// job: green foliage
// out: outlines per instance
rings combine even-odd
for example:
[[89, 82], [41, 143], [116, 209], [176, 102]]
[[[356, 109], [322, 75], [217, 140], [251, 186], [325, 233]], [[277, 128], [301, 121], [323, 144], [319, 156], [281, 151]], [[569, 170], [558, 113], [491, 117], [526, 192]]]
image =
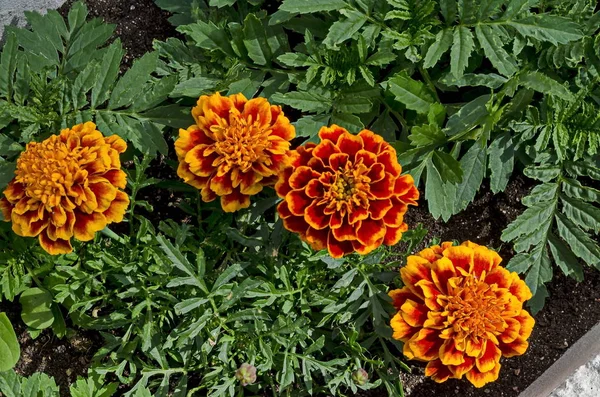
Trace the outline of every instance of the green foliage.
[[11, 323], [5, 313], [0, 313], [0, 372], [12, 369], [18, 361], [20, 356], [20, 347], [15, 332]]
[[65, 22], [55, 10], [42, 16], [34, 12], [27, 14], [30, 29], [8, 27], [6, 43], [0, 56], [0, 126], [2, 133], [0, 140], [0, 165], [2, 172], [0, 188], [6, 185], [14, 157], [22, 150], [24, 144], [38, 137], [43, 138], [79, 123], [92, 120], [105, 135], [117, 134], [127, 140], [139, 151], [153, 155], [157, 153], [167, 154], [168, 147], [162, 133], [165, 126], [187, 126], [189, 116], [183, 114], [178, 106], [158, 107], [170, 94], [176, 83], [175, 77], [169, 76], [162, 78], [155, 73], [158, 66], [158, 53], [150, 53], [135, 61], [132, 67], [119, 78], [120, 66], [124, 51], [119, 40], [107, 45], [107, 41], [113, 33], [114, 27], [97, 19], [86, 21], [88, 8], [82, 3], [75, 3]]

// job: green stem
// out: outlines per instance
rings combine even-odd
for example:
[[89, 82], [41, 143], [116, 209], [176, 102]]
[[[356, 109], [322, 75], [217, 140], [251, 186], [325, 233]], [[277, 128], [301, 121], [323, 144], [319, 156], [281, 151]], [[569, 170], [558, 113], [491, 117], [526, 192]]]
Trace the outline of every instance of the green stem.
[[418, 67], [418, 68], [421, 75], [430, 89], [434, 94], [437, 101], [441, 103], [440, 99], [438, 95], [437, 90], [435, 86], [426, 69], [421, 66]]

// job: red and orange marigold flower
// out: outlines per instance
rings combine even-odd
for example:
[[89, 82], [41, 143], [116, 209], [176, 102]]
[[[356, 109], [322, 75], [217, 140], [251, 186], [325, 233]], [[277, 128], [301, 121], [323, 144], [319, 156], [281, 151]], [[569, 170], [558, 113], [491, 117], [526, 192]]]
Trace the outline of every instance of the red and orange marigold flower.
[[392, 318], [393, 338], [404, 342], [404, 355], [409, 359], [428, 361], [425, 374], [437, 382], [443, 382], [450, 378], [461, 378], [465, 376], [476, 388], [498, 379], [501, 358], [522, 355], [528, 347], [528, 340], [534, 325], [534, 320], [528, 312], [523, 309], [523, 303], [532, 297], [531, 291], [515, 272], [510, 272], [499, 265], [501, 258], [497, 253], [485, 247], [468, 241], [459, 246], [454, 246], [449, 242], [427, 248], [416, 255], [408, 257], [407, 265], [399, 270], [405, 287], [389, 292], [398, 313]]
[[73, 236], [80, 241], [90, 241], [96, 232], [103, 229], [112, 222], [121, 222], [129, 203], [128, 195], [120, 190], [126, 188], [126, 175], [121, 169], [119, 154], [126, 150], [126, 143], [117, 136], [104, 137], [96, 128], [95, 124], [88, 122], [61, 131], [60, 135], [54, 135], [40, 143], [30, 142], [18, 160], [14, 178], [4, 191], [4, 196], [0, 201], [0, 208], [6, 221], [12, 221], [12, 229], [16, 234], [26, 237], [37, 237], [42, 248], [52, 255], [72, 252], [71, 240]]
[[295, 130], [279, 106], [270, 105], [265, 98], [256, 98], [248, 100], [241, 94], [224, 97], [217, 93], [210, 96], [201, 96], [191, 112], [197, 124], [190, 126], [187, 130], [181, 129], [175, 147], [179, 161], [178, 174], [187, 183], [201, 190], [202, 199], [206, 202], [214, 201], [219, 195], [222, 208], [228, 213], [250, 206], [250, 196], [260, 193], [264, 186], [272, 185], [276, 182], [278, 173], [289, 164], [288, 154], [290, 146], [290, 140], [295, 137]]
[[285, 169], [276, 185], [277, 194], [284, 199], [278, 206], [278, 211], [287, 229], [298, 234], [316, 250], [327, 248], [331, 256], [335, 258], [354, 252], [366, 254], [383, 244], [390, 245], [397, 244], [408, 225], [402, 220], [409, 204], [416, 206], [419, 194], [410, 175], [401, 175], [402, 171], [395, 149], [378, 135], [366, 129], [355, 135], [336, 125], [321, 128], [319, 134], [320, 144], [309, 143], [291, 152], [291, 167]]

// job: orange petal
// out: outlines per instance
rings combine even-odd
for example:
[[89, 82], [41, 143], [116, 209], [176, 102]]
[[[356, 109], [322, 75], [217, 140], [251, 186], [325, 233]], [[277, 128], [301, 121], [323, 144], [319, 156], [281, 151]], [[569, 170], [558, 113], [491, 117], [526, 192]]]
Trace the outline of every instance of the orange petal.
[[[337, 227], [332, 229], [332, 233], [336, 240], [341, 241], [346, 241], [357, 240], [356, 231], [355, 226], [351, 225], [344, 219], [342, 219], [341, 224]], [[334, 216], [331, 216], [330, 219], [334, 219]], [[329, 227], [332, 227], [331, 222]]]
[[499, 337], [503, 343], [509, 343], [514, 341], [518, 336], [519, 338], [519, 334], [521, 327], [521, 323], [517, 319], [513, 318], [503, 318], [507, 325], [507, 327], [502, 333]]
[[18, 201], [25, 196], [25, 192], [23, 184], [15, 182], [14, 178], [6, 187], [3, 193], [7, 200], [14, 203]]
[[337, 125], [333, 124], [329, 127], [325, 126], [321, 127], [321, 128], [318, 134], [320, 139], [323, 141], [326, 140], [330, 140], [332, 143], [337, 144], [339, 137], [344, 134], [349, 132], [347, 130]]
[[471, 273], [473, 269], [473, 249], [463, 246], [457, 246], [455, 247], [450, 247], [444, 250], [443, 255], [452, 261], [455, 268], [463, 268], [466, 272]]
[[327, 229], [319, 230], [309, 227], [306, 232], [306, 240], [311, 246], [315, 250], [321, 250], [327, 248], [327, 243], [329, 235], [329, 230]]
[[312, 152], [313, 156], [317, 157], [321, 159], [328, 159], [332, 155], [336, 153], [340, 153], [340, 149], [332, 142], [328, 140], [323, 140], [314, 148]]
[[425, 279], [422, 279], [415, 284], [414, 287], [408, 287], [411, 288], [417, 288], [420, 290], [418, 296], [424, 298], [425, 303], [428, 308], [432, 310], [437, 310], [441, 309], [441, 305], [437, 302], [437, 298], [441, 293], [437, 288], [433, 282]]
[[499, 347], [504, 357], [511, 357], [520, 355], [524, 354], [528, 347], [528, 342], [523, 338], [520, 337], [509, 343], [500, 342]]
[[73, 249], [69, 240], [65, 240], [61, 239], [52, 240], [48, 237], [46, 233], [40, 233], [39, 237], [38, 237], [40, 245], [43, 249], [51, 255], [57, 255], [70, 253]]
[[494, 251], [482, 246], [479, 246], [473, 249], [473, 273], [479, 278], [484, 271], [487, 273], [492, 270], [493, 267], [495, 267], [495, 263], [499, 261], [496, 258], [500, 256]]
[[177, 175], [184, 180], [184, 182], [198, 189], [203, 189], [207, 184], [210, 178], [211, 177], [200, 177], [196, 175], [189, 170], [189, 165], [185, 162], [180, 162], [177, 171]]
[[285, 200], [288, 204], [290, 212], [297, 216], [303, 216], [306, 209], [313, 201], [312, 199], [307, 196], [303, 190], [293, 190], [286, 195]]
[[234, 190], [231, 179], [231, 175], [228, 173], [221, 176], [213, 175], [210, 181], [210, 188], [215, 194], [219, 196], [223, 196], [233, 194]]
[[405, 342], [415, 334], [418, 330], [418, 328], [413, 328], [403, 319], [401, 313], [396, 313], [398, 314], [394, 315], [390, 321], [390, 326], [393, 331], [392, 338]]
[[328, 236], [327, 247], [329, 254], [334, 258], [340, 258], [347, 254], [352, 253], [354, 249], [350, 241], [340, 241], [336, 240], [331, 231]]
[[412, 299], [413, 301], [420, 302], [420, 299], [409, 290], [406, 286], [402, 288], [389, 291], [388, 294], [392, 300], [392, 303], [397, 310], [400, 310], [401, 307], [407, 299]]
[[409, 345], [410, 351], [414, 354], [414, 358], [425, 361], [431, 361], [439, 358], [439, 350], [443, 342], [443, 340], [439, 338], [439, 333], [437, 330], [422, 329], [405, 344]]
[[448, 292], [448, 287], [447, 283], [449, 279], [458, 275], [455, 269], [454, 265], [452, 261], [446, 257], [442, 257], [434, 262], [431, 266], [432, 271], [431, 273], [433, 281], [439, 291], [445, 294]]
[[454, 378], [454, 374], [450, 371], [449, 367], [442, 364], [441, 360], [437, 359], [428, 363], [425, 369], [425, 376], [429, 377], [433, 380], [438, 383], [442, 383], [450, 378]]
[[8, 200], [4, 197], [0, 199], [0, 210], [2, 211], [3, 219], [7, 222], [11, 220], [12, 206]]
[[126, 211], [128, 207], [130, 202], [129, 198], [127, 194], [121, 191], [117, 191], [115, 199], [111, 203], [109, 207], [103, 213], [106, 219], [107, 223], [117, 223], [122, 222]]
[[290, 169], [292, 172], [288, 179], [289, 186], [293, 189], [304, 189], [308, 183], [315, 179], [319, 177], [320, 175], [307, 166], [301, 166], [295, 169], [291, 168]]
[[307, 223], [313, 228], [319, 230], [323, 229], [329, 225], [330, 216], [324, 214], [323, 210], [325, 206], [317, 206], [316, 202], [312, 202], [305, 210], [304, 214], [304, 218]]
[[407, 205], [400, 202], [396, 197], [392, 197], [391, 200], [392, 204], [392, 208], [388, 210], [383, 219], [387, 226], [395, 227], [399, 227], [403, 222], [404, 215], [407, 210]]
[[289, 184], [289, 180], [294, 172], [294, 167], [286, 167], [279, 175], [279, 177], [275, 186], [275, 191], [279, 197], [284, 198], [292, 189]]
[[318, 198], [323, 196], [324, 194], [324, 188], [322, 182], [317, 179], [312, 179], [314, 180], [309, 181], [307, 185], [306, 184], [305, 192], [308, 197], [313, 198]]
[[400, 310], [402, 317], [410, 326], [415, 327], [422, 327], [424, 322], [427, 320], [427, 314], [429, 310], [426, 306], [415, 301], [411, 299], [407, 299], [401, 307]]
[[522, 310], [518, 316], [514, 317], [517, 321], [519, 321], [521, 325], [519, 335], [521, 338], [526, 339], [531, 335], [534, 325], [535, 325], [535, 321], [531, 315], [526, 311]]
[[386, 230], [383, 221], [378, 221], [370, 219], [364, 219], [358, 227], [356, 235], [360, 243], [368, 247], [376, 247], [380, 245], [382, 240], [385, 236]]
[[501, 366], [499, 363], [496, 363], [492, 370], [484, 373], [480, 372], [477, 367], [473, 367], [472, 370], [466, 373], [467, 378], [475, 387], [480, 388], [486, 384], [494, 381], [498, 379], [499, 373]]
[[396, 228], [389, 226], [386, 227], [386, 232], [383, 243], [389, 246], [395, 245], [401, 240], [403, 232], [408, 231], [408, 225], [404, 223], [399, 227]]
[[244, 106], [244, 108], [241, 117], [248, 120], [252, 123], [257, 123], [264, 126], [271, 124], [271, 106], [265, 98], [261, 97], [257, 97], [249, 100]]
[[[289, 141], [296, 136], [294, 126], [290, 122], [288, 118], [284, 116], [279, 106], [275, 106], [271, 106], [272, 118], [276, 122], [271, 126], [272, 134], [278, 136], [287, 141]], [[273, 108], [279, 108], [277, 111], [281, 113], [274, 112]]]
[[347, 163], [349, 159], [349, 155], [346, 153], [333, 153], [329, 158], [329, 165], [333, 171], [342, 170], [343, 170]]
[[487, 372], [492, 370], [499, 361], [502, 355], [502, 353], [498, 347], [491, 341], [487, 340], [481, 357], [476, 358], [476, 366], [480, 372]]
[[338, 139], [337, 145], [342, 153], [346, 153], [353, 159], [359, 150], [363, 149], [363, 142], [361, 136], [353, 135], [349, 133], [346, 133], [341, 135]]
[[250, 196], [243, 194], [237, 189], [233, 189], [231, 193], [221, 196], [221, 206], [225, 212], [234, 212], [240, 209], [247, 208], [250, 206]]
[[383, 148], [391, 147], [384, 140], [381, 136], [369, 130], [364, 129], [357, 134], [362, 138], [364, 149], [370, 152], [376, 153], [380, 153]]
[[[365, 208], [359, 207], [354, 209], [348, 213], [348, 222], [352, 225], [360, 221], [367, 219], [369, 216], [368, 210]], [[357, 226], [359, 225], [355, 225], [355, 227]]]
[[450, 371], [454, 374], [454, 378], [460, 379], [463, 375], [472, 370], [475, 365], [475, 359], [472, 358], [467, 356], [463, 356], [464, 360], [465, 360], [462, 364], [455, 366], [449, 366]]
[[109, 208], [112, 202], [116, 197], [118, 189], [107, 181], [104, 183], [90, 183], [89, 186], [90, 190], [94, 193], [97, 203], [96, 211], [102, 212]]
[[394, 179], [398, 177], [401, 173], [402, 169], [398, 161], [396, 154], [390, 151], [384, 151], [377, 156], [377, 161], [385, 166], [385, 171], [391, 174], [394, 178]]
[[376, 220], [382, 219], [385, 215], [393, 206], [391, 199], [385, 199], [383, 200], [374, 200], [369, 202], [369, 208], [370, 218]]
[[127, 178], [126, 173], [119, 169], [113, 169], [106, 172], [102, 175], [106, 180], [114, 186], [118, 188], [125, 189], [127, 182]]
[[457, 366], [465, 363], [464, 352], [457, 350], [454, 339], [449, 339], [444, 342], [440, 348], [439, 353], [439, 358], [443, 364], [448, 366], [453, 365]]
[[296, 216], [291, 216], [287, 218], [283, 218], [283, 224], [285, 228], [291, 232], [300, 234], [301, 237], [305, 237], [306, 233], [309, 228], [309, 226], [302, 217]]
[[370, 185], [370, 191], [376, 198], [381, 199], [386, 199], [391, 197], [393, 193], [394, 185], [395, 182], [393, 177], [387, 171], [384, 178], [378, 182], [374, 183]]
[[[377, 162], [377, 156], [375, 153], [362, 149], [355, 154], [355, 163], [359, 163], [361, 162], [368, 168], [374, 166]], [[385, 172], [385, 168], [383, 164], [379, 164], [378, 169]], [[374, 182], [380, 179], [375, 180], [371, 179], [371, 182]]]
[[510, 286], [509, 291], [518, 298], [520, 302], [524, 302], [532, 298], [532, 294], [531, 291], [525, 282], [521, 280], [516, 272], [512, 272], [510, 276], [512, 281]]
[[407, 265], [400, 269], [401, 277], [405, 285], [409, 286], [413, 286], [421, 280], [425, 280], [432, 281], [431, 276], [431, 264], [425, 259], [414, 255], [412, 255], [407, 258]]
[[75, 213], [74, 236], [75, 238], [81, 241], [88, 241], [94, 238], [95, 233], [105, 228], [107, 224], [107, 219], [103, 214], [96, 212], [89, 214], [79, 211]]

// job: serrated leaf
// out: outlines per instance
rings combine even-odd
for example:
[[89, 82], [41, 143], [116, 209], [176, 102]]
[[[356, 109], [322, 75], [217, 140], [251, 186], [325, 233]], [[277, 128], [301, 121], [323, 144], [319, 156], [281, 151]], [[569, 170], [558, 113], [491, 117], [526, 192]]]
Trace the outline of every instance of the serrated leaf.
[[561, 170], [561, 166], [549, 165], [545, 165], [541, 166], [529, 166], [525, 168], [523, 172], [527, 177], [545, 182], [548, 182], [557, 178], [560, 174]]
[[442, 151], [437, 150], [433, 152], [432, 160], [436, 167], [440, 175], [443, 182], [448, 182], [456, 184], [463, 182], [463, 171], [459, 162], [451, 155]]
[[450, 29], [444, 29], [437, 34], [432, 45], [429, 48], [427, 52], [424, 60], [423, 67], [427, 68], [431, 68], [437, 64], [443, 54], [448, 51], [452, 43], [453, 39], [453, 35]]
[[197, 21], [196, 23], [180, 26], [176, 29], [181, 33], [189, 35], [195, 41], [197, 46], [209, 50], [218, 50], [230, 56], [234, 56], [236, 55], [231, 45], [230, 39], [225, 30], [217, 26], [212, 22]]
[[117, 83], [111, 95], [107, 109], [116, 109], [130, 105], [142, 92], [145, 84], [150, 78], [151, 73], [156, 69], [158, 58], [158, 52], [153, 52], [147, 53], [135, 61], [132, 66]]
[[442, 218], [446, 222], [453, 213], [454, 205], [452, 198], [456, 197], [456, 185], [452, 183], [444, 182], [441, 176], [440, 171], [433, 162], [434, 161], [429, 160], [426, 165], [427, 175], [425, 187], [425, 196], [427, 200], [429, 212], [436, 219]]
[[514, 168], [514, 158], [515, 160], [514, 146], [510, 132], [505, 132], [497, 137], [488, 148], [489, 162], [489, 167], [491, 172], [490, 179], [490, 187], [493, 193], [498, 193], [505, 190]]
[[597, 233], [600, 232], [600, 209], [584, 201], [571, 198], [565, 195], [560, 195], [563, 205], [562, 212], [572, 221], [581, 228], [587, 231], [592, 230]]
[[101, 66], [99, 73], [96, 77], [96, 82], [92, 89], [91, 98], [91, 108], [94, 109], [106, 101], [109, 97], [110, 90], [118, 75], [121, 60], [124, 54], [124, 52], [120, 40], [117, 39], [114, 43], [109, 46], [101, 61], [102, 68]]
[[331, 109], [332, 103], [331, 98], [314, 92], [293, 91], [284, 94], [280, 93], [276, 93], [271, 96], [271, 100], [276, 103], [284, 104], [306, 112], [314, 112], [321, 113], [329, 111]]
[[334, 104], [335, 109], [342, 112], [355, 114], [356, 113], [366, 113], [370, 111], [372, 107], [372, 103], [370, 99], [366, 97], [357, 95], [358, 96], [353, 96], [343, 95], [342, 97], [337, 99]]
[[404, 71], [397, 74], [387, 81], [388, 88], [397, 101], [405, 105], [407, 109], [414, 110], [422, 114], [426, 114], [429, 112], [430, 106], [435, 102], [429, 90], [424, 83], [413, 79], [407, 75]]
[[[174, 89], [177, 82], [177, 75], [171, 75], [162, 78], [159, 80], [150, 82], [145, 85], [143, 91], [134, 100], [130, 108], [134, 112], [140, 112], [145, 111], [154, 107], [166, 100], [169, 95]], [[201, 95], [195, 95], [195, 97], [199, 97]]]
[[539, 203], [528, 208], [504, 229], [501, 236], [501, 240], [507, 242], [524, 235], [529, 235], [535, 232], [542, 225], [548, 223], [548, 219], [551, 218], [555, 210], [555, 205], [550, 205], [547, 203]]
[[243, 27], [244, 37], [243, 42], [248, 52], [248, 56], [258, 65], [266, 65], [271, 62], [272, 54], [267, 38], [267, 35], [264, 27], [262, 21], [257, 18], [254, 14], [248, 14], [244, 21], [244, 29]]
[[519, 76], [519, 82], [526, 87], [539, 92], [549, 95], [553, 95], [570, 101], [574, 100], [573, 94], [562, 84], [548, 76], [538, 71], [528, 71], [528, 72]]
[[572, 277], [578, 281], [583, 281], [583, 269], [578, 259], [568, 247], [555, 235], [552, 233], [548, 233], [548, 244], [555, 262], [566, 276]]
[[341, 11], [346, 18], [342, 20], [337, 21], [332, 24], [324, 41], [322, 42], [329, 48], [337, 48], [337, 45], [352, 37], [367, 21], [367, 16], [359, 11], [345, 9], [345, 10]]
[[600, 203], [600, 190], [590, 187], [584, 186], [576, 180], [568, 178], [563, 178], [564, 183], [562, 185], [563, 192], [570, 197], [576, 199], [584, 200], [584, 201]]
[[552, 279], [552, 268], [549, 256], [544, 244], [540, 244], [530, 253], [531, 265], [524, 280], [534, 296], [535, 295], [539, 286]]
[[566, 18], [558, 16], [546, 14], [536, 14], [517, 20], [507, 21], [506, 24], [516, 29], [521, 34], [527, 37], [531, 37], [543, 41], [547, 41], [555, 45], [560, 44], [564, 44], [581, 39], [583, 36], [579, 25], [575, 22]]
[[483, 181], [485, 175], [486, 163], [486, 141], [482, 139], [474, 143], [460, 160], [460, 167], [463, 173], [462, 182], [456, 186], [456, 194], [454, 213], [457, 213], [467, 208], [468, 204], [472, 202]]
[[468, 73], [463, 75], [460, 79], [456, 79], [451, 73], [447, 73], [444, 77], [439, 80], [443, 84], [451, 86], [452, 85], [460, 87], [471, 86], [484, 86], [489, 88], [496, 89], [500, 87], [509, 81], [508, 79], [495, 73], [479, 74]]
[[433, 124], [425, 124], [420, 126], [415, 126], [411, 129], [411, 133], [408, 138], [414, 146], [420, 147], [435, 144], [443, 144], [446, 140], [446, 136], [437, 125]]
[[284, 0], [279, 9], [280, 11], [284, 11], [292, 13], [304, 14], [309, 13], [313, 13], [325, 11], [332, 11], [340, 9], [347, 6], [347, 3], [343, 0]]
[[453, 44], [451, 50], [451, 72], [456, 78], [460, 78], [463, 74], [466, 67], [467, 67], [469, 58], [474, 48], [473, 33], [466, 27], [461, 25], [454, 28], [453, 37]]
[[457, 112], [448, 119], [445, 129], [445, 133], [450, 136], [456, 135], [460, 133], [468, 132], [478, 125], [484, 122], [485, 119], [490, 115], [486, 105], [491, 97], [488, 95], [483, 95], [466, 104]]
[[2, 49], [0, 61], [0, 93], [6, 98], [12, 98], [13, 88], [13, 80], [17, 65], [17, 52], [18, 48], [17, 39], [15, 33], [9, 31], [6, 35], [6, 41]]
[[517, 69], [516, 61], [513, 56], [506, 51], [503, 47], [503, 43], [496, 31], [493, 27], [485, 25], [477, 25], [475, 28], [477, 38], [486, 56], [491, 62], [494, 67], [502, 74], [506, 76], [511, 76], [516, 73]]
[[595, 267], [600, 270], [600, 248], [595, 241], [591, 239], [588, 234], [583, 231], [574, 223], [563, 215], [559, 213], [555, 218], [557, 222], [557, 226], [560, 237], [566, 241], [574, 254], [590, 265]]

